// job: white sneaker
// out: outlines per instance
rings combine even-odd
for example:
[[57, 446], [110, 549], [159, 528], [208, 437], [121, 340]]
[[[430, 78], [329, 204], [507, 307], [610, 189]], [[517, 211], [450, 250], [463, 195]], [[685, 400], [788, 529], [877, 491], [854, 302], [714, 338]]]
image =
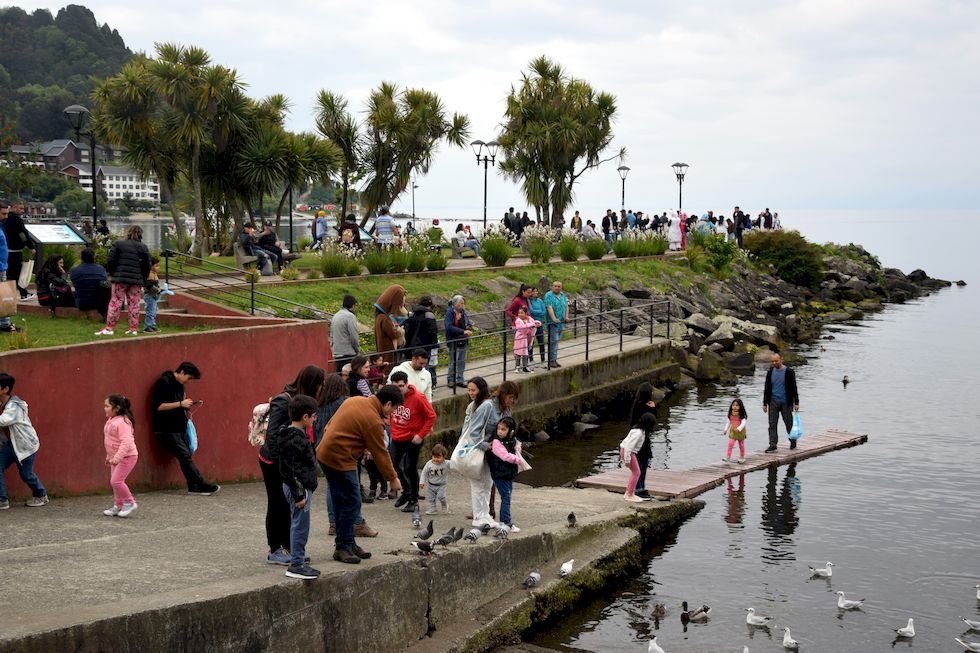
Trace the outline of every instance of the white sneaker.
[[732, 462], [732, 460], [731, 458], [726, 456], [722, 458], [722, 461], [728, 463]]
[[114, 333], [113, 329], [105, 328], [104, 328], [94, 333], [96, 334], [94, 335], [110, 335], [108, 336], [114, 335]]
[[743, 457], [739, 457], [737, 461], [739, 464], [743, 464], [745, 462], [745, 458]]
[[103, 515], [112, 517], [120, 514], [121, 508], [114, 505], [109, 509], [103, 511]]
[[137, 504], [135, 503], [124, 503], [118, 514], [119, 517], [127, 517], [138, 508]]
[[629, 494], [624, 494], [624, 499], [628, 502], [642, 502], [645, 500], [640, 497], [639, 497], [634, 494], [633, 495]]
[[125, 335], [138, 335], [138, 330], [133, 330], [131, 329], [126, 331]]

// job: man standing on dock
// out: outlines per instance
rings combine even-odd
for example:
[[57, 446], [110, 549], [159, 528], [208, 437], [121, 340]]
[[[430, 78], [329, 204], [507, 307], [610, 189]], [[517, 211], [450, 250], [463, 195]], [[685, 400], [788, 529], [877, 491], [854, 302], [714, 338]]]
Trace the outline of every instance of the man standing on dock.
[[[791, 430], [793, 422], [793, 412], [799, 410], [799, 399], [795, 374], [793, 370], [783, 364], [780, 353], [772, 353], [772, 368], [768, 371], [765, 382], [763, 405], [763, 411], [768, 413], [769, 419], [769, 447], [765, 451], [770, 454], [777, 450], [778, 436], [777, 430], [780, 414], [783, 419], [787, 433]], [[790, 449], [796, 449], [796, 441], [790, 440]]]
[[551, 290], [544, 295], [544, 303], [547, 311], [546, 316], [548, 339], [548, 369], [561, 367], [557, 360], [559, 343], [567, 321], [567, 297], [562, 290], [562, 282], [554, 281]]

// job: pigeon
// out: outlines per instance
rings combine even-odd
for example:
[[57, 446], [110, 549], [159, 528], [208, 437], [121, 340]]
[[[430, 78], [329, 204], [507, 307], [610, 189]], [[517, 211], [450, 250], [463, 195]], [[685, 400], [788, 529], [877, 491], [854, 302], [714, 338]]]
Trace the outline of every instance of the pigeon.
[[431, 554], [434, 546], [432, 542], [424, 541], [412, 541], [411, 545], [419, 551], [423, 555], [427, 556]]
[[493, 527], [489, 524], [483, 524], [480, 528], [481, 534], [485, 535], [488, 534]]
[[428, 540], [432, 536], [433, 532], [433, 520], [430, 520], [426, 528], [420, 531], [416, 535], [416, 539], [421, 540]]
[[823, 568], [815, 568], [811, 566], [809, 568], [812, 577], [832, 578], [832, 567], [834, 566], [832, 562], [827, 562], [826, 564], [827, 566]]
[[849, 600], [845, 598], [845, 594], [842, 590], [837, 592], [838, 598], [838, 603], [837, 601], [838, 608], [845, 610], [852, 610], [861, 608], [865, 599], [863, 598], [859, 600]]
[[570, 528], [575, 528], [577, 525], [577, 518], [574, 512], [570, 512], [567, 517], [567, 526]]
[[770, 624], [773, 618], [768, 616], [760, 616], [755, 614], [755, 609], [751, 607], [747, 609], [746, 623], [750, 626], [761, 627], [768, 627]]
[[570, 559], [572, 560], [567, 561], [561, 565], [559, 572], [559, 577], [565, 577], [572, 572], [574, 563], [574, 559]]
[[412, 516], [412, 522], [413, 528], [417, 529], [421, 528], [421, 518], [420, 511], [418, 505], [416, 505]]
[[975, 621], [967, 619], [963, 617], [960, 617], [963, 622], [967, 625], [970, 630], [980, 631], [980, 621]]
[[464, 540], [474, 542], [478, 540], [482, 534], [481, 529], [474, 527], [464, 536]]
[[464, 529], [461, 527], [459, 527], [454, 529], [452, 537], [452, 543], [455, 543], [462, 539], [465, 533]]
[[496, 530], [494, 537], [503, 540], [508, 539], [510, 531], [508, 527], [503, 527]]
[[784, 629], [784, 635], [782, 643], [784, 649], [788, 650], [799, 651], [799, 642], [792, 638], [791, 635], [790, 628], [786, 627]]
[[650, 641], [648, 645], [648, 653], [665, 653], [664, 649], [656, 643], [656, 635]]
[[909, 618], [907, 626], [900, 628], [894, 630], [899, 638], [913, 638], [915, 635], [915, 631], [913, 625], [913, 619]]
[[541, 577], [541, 573], [534, 571], [529, 574], [527, 578], [524, 579], [522, 586], [527, 589], [537, 586], [540, 581]]
[[659, 619], [665, 617], [667, 613], [665, 604], [661, 603], [656, 603], [653, 611], [650, 615], [656, 619]]
[[447, 548], [449, 544], [453, 543], [453, 537], [455, 530], [451, 528], [449, 532], [439, 537], [434, 543]]
[[956, 642], [960, 644], [965, 650], [975, 653], [980, 653], [980, 642], [974, 642], [972, 643], [963, 641], [958, 638], [954, 638]]
[[711, 608], [705, 605], [689, 610], [687, 601], [683, 601], [682, 606], [683, 610], [681, 614], [681, 619], [682, 623], [693, 622], [702, 622], [707, 621]]

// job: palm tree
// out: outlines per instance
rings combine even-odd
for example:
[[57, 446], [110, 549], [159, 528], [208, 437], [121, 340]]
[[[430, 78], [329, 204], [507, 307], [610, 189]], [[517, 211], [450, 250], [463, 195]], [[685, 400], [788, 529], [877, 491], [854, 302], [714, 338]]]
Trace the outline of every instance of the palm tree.
[[351, 180], [358, 175], [362, 145], [358, 125], [347, 109], [348, 103], [344, 97], [326, 90], [321, 90], [317, 99], [317, 110], [316, 119], [317, 131], [337, 147], [342, 158], [339, 167], [342, 190], [341, 210], [338, 215], [338, 225], [347, 212]]

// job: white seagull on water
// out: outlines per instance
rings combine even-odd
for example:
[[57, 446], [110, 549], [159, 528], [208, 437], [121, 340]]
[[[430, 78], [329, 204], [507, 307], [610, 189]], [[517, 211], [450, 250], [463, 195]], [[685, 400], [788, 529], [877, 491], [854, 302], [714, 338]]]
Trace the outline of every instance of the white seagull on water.
[[901, 628], [895, 629], [897, 636], [901, 638], [913, 638], [915, 635], [915, 631], [913, 625], [913, 619], [910, 617], [906, 626]]
[[656, 635], [650, 641], [648, 645], [648, 653], [665, 653], [664, 649], [656, 643]]
[[811, 576], [825, 578], [832, 578], [832, 567], [834, 566], [832, 562], [827, 562], [826, 567], [822, 568], [816, 568], [809, 566]]
[[749, 607], [747, 610], [746, 623], [751, 626], [761, 627], [765, 627], [769, 626], [773, 618], [768, 616], [756, 616], [754, 608]]
[[850, 600], [845, 598], [845, 594], [842, 590], [837, 592], [838, 598], [838, 603], [837, 601], [838, 608], [845, 610], [852, 610], [861, 608], [866, 599], [863, 598], [859, 600]]
[[964, 642], [958, 638], [954, 638], [956, 642], [963, 646], [966, 651], [970, 651], [974, 653], [980, 653], [980, 643], [976, 642]]
[[799, 650], [799, 642], [792, 638], [791, 633], [789, 627], [784, 627], [784, 635], [782, 643], [783, 647], [787, 650]]
[[980, 631], [980, 621], [975, 621], [967, 619], [961, 616], [961, 620], [967, 625], [970, 630]]

